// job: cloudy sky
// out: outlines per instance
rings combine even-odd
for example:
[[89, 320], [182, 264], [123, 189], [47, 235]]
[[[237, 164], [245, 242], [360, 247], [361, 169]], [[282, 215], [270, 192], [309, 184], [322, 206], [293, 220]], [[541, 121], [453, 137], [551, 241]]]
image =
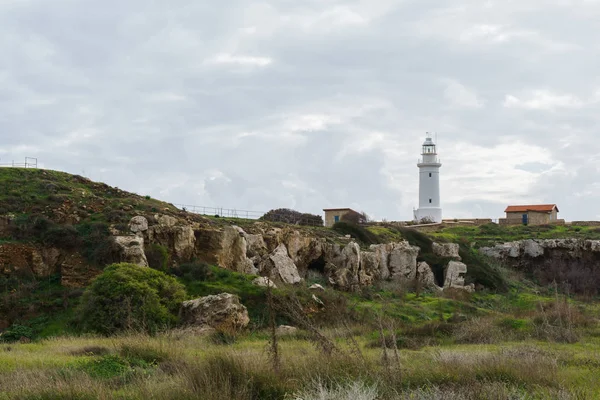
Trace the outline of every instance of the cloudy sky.
[[426, 131], [437, 132], [442, 167], [441, 184], [444, 217], [500, 217], [507, 203], [558, 203], [563, 219], [600, 219], [600, 0], [281, 0], [277, 1], [213, 0], [0, 0], [0, 163], [36, 156], [43, 167], [79, 174], [124, 189], [176, 203], [264, 211], [281, 206], [318, 214], [325, 207], [353, 207], [380, 219], [409, 220], [418, 201], [418, 155]]

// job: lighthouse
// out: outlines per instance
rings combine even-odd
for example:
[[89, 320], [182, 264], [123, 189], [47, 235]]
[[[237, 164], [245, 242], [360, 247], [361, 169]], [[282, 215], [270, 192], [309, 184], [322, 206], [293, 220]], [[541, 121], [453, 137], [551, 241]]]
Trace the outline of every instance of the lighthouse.
[[442, 212], [440, 200], [440, 193], [439, 172], [442, 165], [438, 157], [436, 145], [428, 133], [426, 139], [422, 146], [421, 158], [417, 165], [419, 169], [419, 207], [414, 213], [415, 220], [419, 222], [426, 220], [432, 221], [437, 223], [442, 221]]

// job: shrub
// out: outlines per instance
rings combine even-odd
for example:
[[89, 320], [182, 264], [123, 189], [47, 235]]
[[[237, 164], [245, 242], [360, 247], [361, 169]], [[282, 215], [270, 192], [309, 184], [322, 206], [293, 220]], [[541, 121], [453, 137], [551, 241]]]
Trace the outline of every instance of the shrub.
[[166, 272], [168, 267], [168, 261], [169, 257], [168, 253], [167, 248], [158, 244], [152, 244], [145, 247], [145, 252], [148, 262], [149, 266], [154, 269], [161, 271]]
[[3, 332], [0, 336], [0, 341], [7, 342], [14, 342], [19, 341], [23, 337], [30, 339], [34, 338], [34, 333], [31, 328], [23, 325], [14, 324]]
[[335, 223], [332, 227], [333, 230], [343, 235], [350, 235], [358, 240], [365, 245], [376, 244], [380, 242], [379, 237], [365, 228], [359, 225], [354, 224], [347, 222], [342, 221]]
[[67, 225], [65, 226], [56, 226], [49, 229], [42, 235], [42, 241], [44, 245], [67, 250], [72, 250], [81, 247], [82, 241], [78, 231], [72, 226]]
[[211, 269], [209, 265], [204, 263], [188, 263], [180, 265], [176, 270], [175, 274], [185, 280], [190, 281], [204, 281], [212, 275]]
[[321, 226], [325, 225], [321, 216], [307, 213], [303, 213], [290, 209], [282, 208], [280, 209], [275, 209], [271, 210], [263, 215], [260, 219], [265, 221], [280, 222], [291, 224], [302, 225]]
[[83, 254], [87, 258], [89, 262], [101, 267], [120, 261], [120, 253], [119, 248], [110, 233], [108, 224], [100, 222], [79, 225], [77, 229], [82, 239]]
[[83, 295], [82, 302], [78, 310], [78, 318], [81, 328], [85, 331], [89, 331], [108, 334], [126, 330], [138, 330], [152, 333], [162, 328], [174, 325], [177, 320], [177, 313], [182, 302], [186, 296], [185, 288], [173, 278], [153, 269], [141, 267], [133, 264], [122, 263], [111, 265], [97, 278], [93, 282]]
[[358, 225], [359, 224], [367, 223], [369, 220], [369, 216], [364, 212], [360, 212], [360, 213], [353, 210], [350, 210], [350, 211], [342, 216], [341, 220], [345, 222], [347, 222]]

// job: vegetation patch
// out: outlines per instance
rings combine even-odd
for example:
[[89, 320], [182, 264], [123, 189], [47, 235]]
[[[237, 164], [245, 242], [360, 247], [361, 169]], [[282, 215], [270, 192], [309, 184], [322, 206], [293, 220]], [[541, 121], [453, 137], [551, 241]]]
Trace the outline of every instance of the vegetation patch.
[[174, 325], [177, 321], [177, 314], [182, 301], [186, 298], [185, 288], [173, 278], [153, 269], [141, 267], [136, 265], [123, 263], [108, 266], [100, 276], [96, 278], [84, 294], [78, 312], [78, 321], [81, 328], [85, 331], [91, 331], [106, 334], [127, 330], [154, 332]]

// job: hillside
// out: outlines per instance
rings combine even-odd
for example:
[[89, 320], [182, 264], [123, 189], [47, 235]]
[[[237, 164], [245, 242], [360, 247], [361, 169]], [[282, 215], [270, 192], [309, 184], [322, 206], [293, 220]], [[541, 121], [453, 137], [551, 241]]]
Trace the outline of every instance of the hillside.
[[[224, 399], [354, 398], [379, 399], [598, 398], [600, 366], [597, 286], [582, 294], [571, 293], [568, 280], [542, 281], [534, 266], [546, 267], [557, 258], [573, 257], [564, 266], [575, 271], [581, 263], [591, 275], [597, 270], [600, 244], [583, 249], [584, 241], [598, 238], [596, 229], [572, 227], [455, 227], [428, 234], [391, 225], [364, 227], [341, 222], [334, 229], [200, 216], [181, 211], [167, 203], [60, 172], [37, 170], [0, 169], [0, 378], [0, 399], [91, 398]], [[181, 286], [186, 300], [226, 292], [238, 296], [248, 312], [250, 323], [244, 331], [217, 329], [201, 335], [193, 328], [177, 324], [177, 312], [169, 316], [173, 323], [148, 336], [142, 332], [123, 332], [108, 338], [103, 330], [85, 330], [83, 310], [93, 311], [103, 303], [85, 303], [95, 278], [118, 266], [105, 269], [107, 264], [126, 261], [130, 270], [151, 272]], [[568, 237], [575, 240], [554, 243], [551, 250], [519, 242], [496, 252], [513, 256], [510, 260], [487, 258], [477, 248], [520, 239], [559, 239]], [[445, 280], [451, 265], [465, 265], [464, 284]], [[258, 275], [271, 277], [279, 287], [271, 292], [254, 282]], [[275, 334], [277, 324], [297, 327], [293, 334]], [[146, 283], [136, 278], [131, 288], [144, 288]], [[106, 286], [107, 296], [123, 287]]]

